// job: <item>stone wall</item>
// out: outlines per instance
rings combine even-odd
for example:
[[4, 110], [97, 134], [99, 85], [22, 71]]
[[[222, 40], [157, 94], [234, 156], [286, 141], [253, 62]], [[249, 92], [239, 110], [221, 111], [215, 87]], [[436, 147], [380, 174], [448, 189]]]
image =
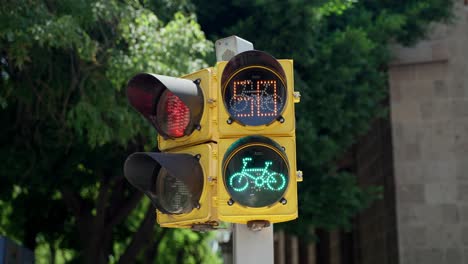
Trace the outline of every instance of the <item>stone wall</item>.
[[446, 26], [437, 25], [428, 39], [411, 48], [395, 47], [396, 57], [389, 70], [390, 80], [392, 132], [396, 193], [398, 237], [400, 264], [468, 263], [468, 9], [464, 4], [465, 0], [459, 0], [456, 7], [456, 17], [454, 24]]

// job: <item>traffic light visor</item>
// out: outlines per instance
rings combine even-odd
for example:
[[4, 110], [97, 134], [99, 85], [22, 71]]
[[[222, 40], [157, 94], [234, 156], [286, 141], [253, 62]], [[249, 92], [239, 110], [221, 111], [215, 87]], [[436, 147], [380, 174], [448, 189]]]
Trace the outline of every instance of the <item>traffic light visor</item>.
[[199, 124], [203, 111], [203, 95], [197, 81], [152, 74], [143, 73], [135, 76], [130, 80], [127, 86], [127, 97], [131, 105], [145, 117], [157, 130], [160, 135], [166, 138], [178, 138], [186, 135], [190, 135]]
[[178, 214], [189, 213], [195, 208], [199, 208], [199, 200], [203, 189], [204, 179], [202, 169], [196, 157], [188, 154], [156, 153], [147, 153], [140, 152], [130, 155], [127, 159], [124, 166], [124, 175], [131, 184], [148, 196], [155, 207], [164, 214]]

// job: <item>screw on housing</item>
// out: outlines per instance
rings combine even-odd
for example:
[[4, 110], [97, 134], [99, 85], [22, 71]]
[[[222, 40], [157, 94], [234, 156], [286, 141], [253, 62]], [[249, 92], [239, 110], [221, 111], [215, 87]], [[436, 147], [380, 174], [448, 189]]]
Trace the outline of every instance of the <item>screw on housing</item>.
[[284, 117], [280, 116], [276, 119], [281, 123], [284, 123], [285, 121]]
[[287, 204], [287, 200], [284, 198], [283, 197], [280, 201], [281, 204], [286, 205]]
[[234, 121], [230, 118], [228, 118], [226, 122], [228, 123], [226, 124], [232, 124], [233, 122]]
[[195, 84], [199, 85], [201, 83], [201, 79], [197, 79], [193, 81]]
[[231, 199], [229, 199], [227, 203], [230, 207], [231, 206], [234, 204], [234, 201]]
[[201, 156], [201, 154], [196, 154], [195, 157], [196, 159], [200, 160]]

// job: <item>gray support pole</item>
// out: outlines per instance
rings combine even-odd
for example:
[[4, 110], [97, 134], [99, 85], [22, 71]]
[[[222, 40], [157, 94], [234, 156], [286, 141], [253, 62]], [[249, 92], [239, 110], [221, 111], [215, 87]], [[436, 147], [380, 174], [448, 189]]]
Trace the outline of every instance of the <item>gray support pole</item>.
[[[239, 224], [233, 224], [232, 230], [233, 234], [233, 264], [274, 264], [274, 248], [273, 225], [258, 231], [253, 231], [248, 228], [247, 225]], [[234, 56], [242, 52], [249, 50], [253, 50], [253, 44], [243, 39], [236, 36], [230, 36], [216, 41], [215, 45], [217, 61], [226, 61], [230, 59]]]
[[233, 250], [234, 264], [273, 264], [274, 260], [273, 225], [270, 226], [259, 231], [253, 231], [248, 228], [247, 225], [239, 224], [233, 224]]

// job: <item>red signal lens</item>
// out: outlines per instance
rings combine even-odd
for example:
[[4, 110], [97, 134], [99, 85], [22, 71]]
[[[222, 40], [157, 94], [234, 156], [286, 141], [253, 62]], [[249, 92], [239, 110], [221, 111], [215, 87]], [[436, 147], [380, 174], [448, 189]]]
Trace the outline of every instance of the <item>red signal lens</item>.
[[165, 90], [158, 103], [157, 110], [158, 108], [157, 115], [158, 125], [167, 136], [175, 138], [182, 137], [185, 135], [185, 131], [190, 123], [190, 111], [187, 105], [177, 96], [168, 90]]

